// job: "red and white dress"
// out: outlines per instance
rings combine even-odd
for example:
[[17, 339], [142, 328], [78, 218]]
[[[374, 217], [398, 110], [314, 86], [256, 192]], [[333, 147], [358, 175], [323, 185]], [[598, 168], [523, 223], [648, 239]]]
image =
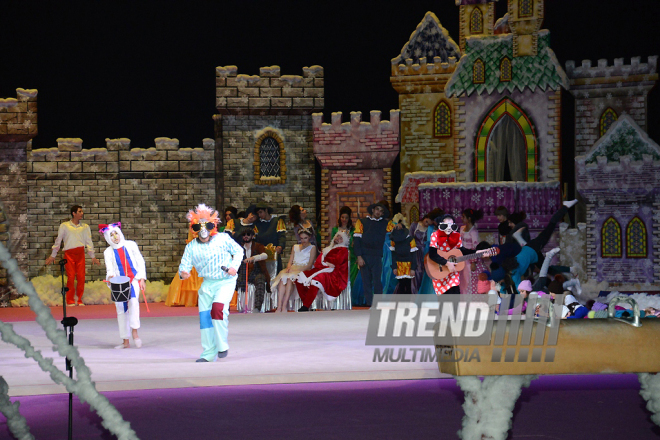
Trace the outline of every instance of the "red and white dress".
[[[460, 234], [457, 232], [453, 232], [448, 236], [443, 231], [437, 230], [431, 236], [430, 246], [435, 248], [442, 252], [447, 252], [453, 249], [460, 248], [462, 247], [462, 240]], [[432, 282], [436, 294], [443, 294], [452, 287], [460, 285], [460, 272], [453, 272], [443, 279], [441, 280], [433, 280]]]
[[336, 246], [318, 255], [313, 268], [300, 273], [296, 281], [296, 288], [304, 306], [308, 307], [311, 306], [319, 291], [328, 299], [332, 300], [336, 299], [347, 286], [348, 278], [348, 263], [349, 255], [348, 248], [343, 246]]

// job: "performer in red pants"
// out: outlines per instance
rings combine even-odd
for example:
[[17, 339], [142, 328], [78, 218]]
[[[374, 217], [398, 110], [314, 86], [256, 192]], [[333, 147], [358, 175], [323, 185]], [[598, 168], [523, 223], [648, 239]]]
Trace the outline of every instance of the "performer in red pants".
[[[95, 258], [93, 244], [90, 229], [88, 225], [80, 222], [83, 216], [83, 212], [82, 207], [78, 205], [71, 206], [71, 220], [60, 225], [57, 238], [53, 247], [51, 255], [45, 262], [45, 266], [54, 262], [63, 241], [64, 243], [64, 257], [67, 261], [65, 268], [67, 276], [67, 288], [66, 301], [68, 306], [76, 306], [74, 294], [77, 296], [78, 305], [83, 306], [82, 297], [84, 292], [85, 276], [85, 252], [90, 256], [92, 264], [100, 265], [99, 260]], [[77, 283], [74, 291], [74, 279]]]

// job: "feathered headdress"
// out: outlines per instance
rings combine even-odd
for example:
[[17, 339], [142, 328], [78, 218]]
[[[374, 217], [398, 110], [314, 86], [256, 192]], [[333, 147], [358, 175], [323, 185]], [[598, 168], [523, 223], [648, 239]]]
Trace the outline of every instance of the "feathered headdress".
[[[199, 224], [203, 220], [207, 222], [212, 222], [217, 226], [212, 230], [210, 231], [210, 235], [212, 236], [218, 233], [217, 227], [220, 222], [217, 211], [210, 207], [204, 204], [199, 204], [193, 209], [188, 211], [186, 217], [189, 222], [189, 229], [195, 224]], [[199, 232], [191, 231], [193, 238], [197, 238]]]

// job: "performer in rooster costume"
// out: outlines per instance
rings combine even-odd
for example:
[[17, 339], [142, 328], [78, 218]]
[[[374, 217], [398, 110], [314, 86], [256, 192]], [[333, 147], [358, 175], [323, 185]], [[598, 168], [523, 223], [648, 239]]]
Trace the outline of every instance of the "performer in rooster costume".
[[203, 352], [197, 362], [213, 362], [216, 357], [223, 358], [228, 355], [228, 327], [229, 305], [235, 290], [238, 270], [244, 257], [243, 248], [227, 234], [223, 233], [218, 234], [217, 227], [219, 221], [217, 211], [201, 203], [194, 210], [190, 210], [187, 215], [192, 231], [197, 237], [187, 244], [179, 268], [179, 273], [182, 280], [188, 279], [193, 266], [203, 280], [198, 293], [198, 302], [200, 321], [201, 339]]
[[145, 289], [146, 279], [146, 267], [145, 262], [136, 243], [125, 239], [121, 230], [121, 222], [109, 224], [99, 224], [99, 233], [103, 235], [109, 246], [104, 252], [104, 257], [106, 269], [106, 280], [119, 276], [127, 276], [130, 280], [130, 300], [125, 302], [115, 302], [120, 336], [124, 343], [114, 348], [120, 349], [129, 348], [129, 328], [131, 329], [134, 342], [137, 348], [142, 347], [142, 342], [138, 335], [138, 331], [140, 327], [139, 304], [139, 293]]
[[296, 287], [303, 304], [298, 312], [308, 311], [319, 291], [329, 300], [335, 300], [347, 286], [349, 273], [348, 268], [349, 250], [348, 252], [349, 236], [343, 231], [338, 231], [334, 237], [331, 246], [326, 248], [317, 258], [312, 269], [303, 272], [299, 274], [296, 280]]

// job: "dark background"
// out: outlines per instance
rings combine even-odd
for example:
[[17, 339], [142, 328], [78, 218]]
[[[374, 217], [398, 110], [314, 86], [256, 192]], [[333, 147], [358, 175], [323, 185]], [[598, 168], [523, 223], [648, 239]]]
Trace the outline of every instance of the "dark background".
[[[33, 141], [34, 148], [54, 147], [58, 137], [82, 137], [84, 148], [105, 147], [104, 138], [130, 137], [133, 147], [151, 147], [156, 136], [179, 138], [181, 147], [201, 147], [202, 138], [213, 138], [212, 116], [215, 112], [215, 66], [237, 64], [239, 74], [258, 74], [259, 66], [280, 65], [282, 74], [302, 75], [302, 67], [317, 64], [325, 67], [325, 120], [332, 111], [359, 111], [382, 110], [384, 120], [389, 118], [389, 109], [398, 108], [397, 95], [390, 85], [390, 59], [396, 57], [427, 11], [433, 11], [458, 42], [458, 9], [452, 0], [418, 1], [307, 1], [211, 0], [207, 1], [88, 1], [82, 2], [4, 1], [2, 11], [2, 62], [0, 72], [0, 97], [15, 97], [15, 88], [38, 88], [38, 116], [39, 134]], [[660, 1], [546, 0], [544, 28], [551, 30], [553, 48], [563, 66], [567, 60], [591, 59], [595, 66], [598, 59], [624, 57], [627, 64], [632, 56], [660, 55], [659, 40]], [[572, 157], [573, 125], [573, 100], [566, 92], [563, 117], [563, 157]], [[649, 97], [649, 135], [660, 142], [660, 94], [656, 87]], [[506, 12], [506, 0], [496, 4], [498, 18]], [[572, 171], [572, 163], [565, 161], [564, 173]]]

